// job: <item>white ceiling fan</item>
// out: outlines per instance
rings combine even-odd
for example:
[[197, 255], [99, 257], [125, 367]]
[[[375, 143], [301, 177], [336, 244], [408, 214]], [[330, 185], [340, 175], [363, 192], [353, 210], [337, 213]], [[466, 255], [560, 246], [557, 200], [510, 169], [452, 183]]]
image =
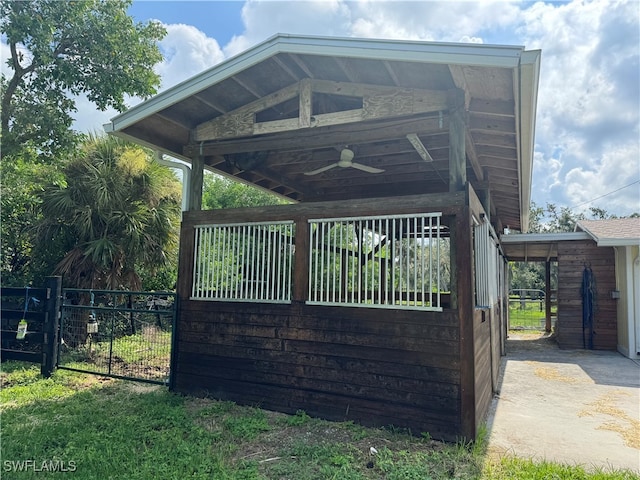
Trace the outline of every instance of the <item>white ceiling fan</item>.
[[353, 150], [345, 147], [340, 152], [340, 158], [338, 162], [304, 173], [306, 175], [310, 176], [318, 174], [337, 167], [348, 168], [350, 167], [370, 173], [379, 173], [384, 172], [384, 170], [355, 162], [352, 161], [355, 155]]

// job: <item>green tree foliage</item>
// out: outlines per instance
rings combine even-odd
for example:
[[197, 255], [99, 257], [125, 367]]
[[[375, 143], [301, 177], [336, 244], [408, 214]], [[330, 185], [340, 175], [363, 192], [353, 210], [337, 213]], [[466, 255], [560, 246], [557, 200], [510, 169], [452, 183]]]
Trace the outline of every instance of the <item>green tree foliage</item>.
[[232, 208], [249, 207], [283, 204], [287, 202], [273, 194], [255, 187], [238, 182], [230, 180], [221, 176], [207, 173], [204, 177], [202, 207], [203, 210]]
[[11, 54], [7, 62], [12, 71], [11, 77], [1, 77], [1, 122], [3, 157], [16, 156], [26, 147], [35, 148], [41, 158], [50, 158], [71, 148], [76, 138], [70, 128], [73, 120], [71, 115], [76, 109], [73, 97], [83, 94], [101, 110], [112, 107], [119, 111], [125, 110], [124, 95], [147, 97], [155, 93], [161, 79], [151, 68], [162, 59], [157, 43], [166, 33], [158, 23], [136, 24], [126, 13], [131, 0], [85, 0], [77, 1], [37, 0], [1, 1], [0, 31], [6, 38]]
[[41, 202], [40, 195], [43, 184], [59, 184], [64, 180], [61, 172], [48, 166], [33, 161], [35, 154], [29, 157], [0, 162], [0, 173], [2, 184], [2, 193], [0, 197], [0, 233], [2, 241], [0, 260], [0, 267], [3, 285], [26, 285], [31, 282], [35, 285], [40, 285], [44, 277], [51, 273], [53, 265], [49, 263], [49, 258], [55, 257], [52, 246], [48, 245], [48, 255], [44, 257], [36, 255], [33, 248], [34, 224], [41, 215]]
[[43, 218], [39, 226], [39, 244], [58, 246], [66, 252], [57, 265], [56, 272], [63, 275], [66, 283], [81, 288], [140, 289], [142, 285], [140, 274], [141, 268], [151, 275], [159, 268], [176, 262], [181, 189], [179, 182], [171, 170], [156, 163], [150, 152], [114, 137], [90, 137], [75, 157], [64, 167], [65, 185], [50, 185], [42, 194]]
[[76, 109], [75, 97], [83, 94], [101, 110], [111, 107], [121, 111], [125, 109], [125, 95], [147, 97], [155, 93], [160, 80], [151, 67], [162, 59], [156, 42], [166, 34], [158, 23], [136, 24], [125, 14], [131, 2], [123, 0], [86, 0], [76, 1], [34, 0], [14, 1], [0, 0], [0, 32], [11, 53], [6, 60], [10, 74], [0, 76], [2, 162], [0, 168], [2, 187], [0, 219], [1, 231], [0, 254], [3, 285], [23, 285], [40, 282], [42, 276], [51, 274], [52, 262], [59, 256], [51, 244], [39, 248], [35, 241], [35, 226], [42, 217], [39, 194], [46, 184], [59, 183], [62, 177], [61, 168], [83, 137], [70, 129]]

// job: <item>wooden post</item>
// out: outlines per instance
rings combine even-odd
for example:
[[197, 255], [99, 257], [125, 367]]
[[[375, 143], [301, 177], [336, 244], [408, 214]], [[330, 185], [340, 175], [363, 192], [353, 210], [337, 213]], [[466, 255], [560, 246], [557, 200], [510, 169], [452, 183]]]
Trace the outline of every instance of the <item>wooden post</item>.
[[57, 365], [58, 348], [59, 338], [59, 329], [61, 314], [62, 279], [59, 275], [54, 277], [47, 277], [45, 281], [46, 296], [45, 313], [45, 318], [43, 326], [42, 360], [41, 367], [41, 374], [45, 377], [50, 377]]
[[202, 206], [203, 174], [204, 176], [204, 156], [200, 154], [198, 155], [194, 155], [192, 159], [192, 165], [191, 174], [189, 179], [190, 183], [189, 187], [189, 196], [187, 204], [188, 211], [201, 210]]
[[449, 105], [449, 191], [452, 192], [464, 190], [467, 181], [466, 170], [466, 152], [465, 148], [466, 128], [464, 104], [464, 91], [457, 89], [450, 92]]
[[296, 302], [305, 302], [308, 293], [309, 285], [309, 260], [310, 256], [309, 229], [309, 224], [307, 218], [303, 217], [297, 219], [295, 223], [295, 257], [293, 277], [293, 285], [292, 300]]
[[548, 334], [551, 332], [551, 263], [548, 259], [545, 263], [545, 330]]
[[457, 287], [456, 297], [460, 330], [460, 424], [462, 435], [468, 440], [475, 440], [476, 434], [476, 387], [475, 383], [476, 367], [474, 340], [474, 309], [473, 288], [473, 276], [469, 273], [473, 271], [472, 259], [473, 255], [473, 247], [471, 239], [471, 231], [472, 227], [470, 207], [465, 207], [456, 215], [455, 224], [455, 241], [456, 259], [455, 268], [459, 271], [456, 279]]

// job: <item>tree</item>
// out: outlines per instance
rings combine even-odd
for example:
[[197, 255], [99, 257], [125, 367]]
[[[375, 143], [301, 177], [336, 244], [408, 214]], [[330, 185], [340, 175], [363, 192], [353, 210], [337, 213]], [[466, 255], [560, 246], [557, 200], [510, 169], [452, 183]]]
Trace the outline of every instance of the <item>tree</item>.
[[63, 245], [65, 253], [56, 268], [56, 272], [63, 275], [66, 283], [78, 288], [129, 289], [139, 290], [142, 284], [140, 273], [142, 267], [150, 274], [167, 263], [176, 262], [181, 190], [179, 181], [171, 170], [156, 163], [150, 152], [115, 137], [99, 137], [91, 136], [82, 147], [81, 154], [71, 160], [64, 169], [66, 184], [52, 185], [43, 192], [42, 201], [43, 219], [39, 226], [39, 245]]
[[2, 195], [0, 195], [0, 234], [1, 242], [0, 267], [3, 285], [41, 285], [44, 277], [50, 274], [54, 265], [49, 261], [57, 256], [51, 245], [47, 245], [47, 255], [41, 256], [35, 252], [33, 242], [34, 226], [41, 214], [40, 206], [41, 202], [40, 196], [43, 184], [60, 184], [64, 179], [60, 171], [43, 164], [34, 162], [35, 152], [28, 156], [26, 151], [23, 158], [17, 158], [10, 162], [4, 161], [0, 162], [0, 174], [2, 182]]
[[3, 158], [14, 157], [26, 148], [34, 148], [41, 159], [51, 159], [57, 153], [69, 151], [76, 138], [70, 128], [73, 120], [71, 114], [76, 110], [74, 97], [83, 94], [101, 110], [111, 107], [122, 112], [125, 108], [124, 95], [147, 97], [155, 93], [161, 79], [151, 68], [163, 59], [156, 43], [166, 34], [159, 23], [136, 24], [126, 13], [131, 0], [82, 0], [78, 1], [36, 0], [8, 1], [1, 1], [0, 33], [5, 35], [11, 54], [7, 62], [13, 73], [8, 79], [3, 74], [0, 82], [1, 100], [1, 125]]
[[202, 209], [212, 209], [235, 208], [283, 204], [287, 202], [273, 194], [245, 184], [216, 175], [208, 174], [204, 176]]

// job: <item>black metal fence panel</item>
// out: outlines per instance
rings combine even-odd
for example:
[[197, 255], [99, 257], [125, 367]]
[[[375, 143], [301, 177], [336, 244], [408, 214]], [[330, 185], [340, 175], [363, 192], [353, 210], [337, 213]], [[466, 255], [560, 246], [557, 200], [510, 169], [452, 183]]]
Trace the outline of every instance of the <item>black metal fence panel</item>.
[[173, 329], [175, 324], [176, 294], [168, 292], [136, 292], [105, 290], [63, 289], [63, 298], [58, 367], [108, 376], [162, 384], [169, 383]]
[[41, 364], [41, 374], [46, 377], [50, 376], [55, 368], [58, 344], [58, 324], [60, 304], [61, 277], [48, 277], [43, 287], [36, 288], [32, 287], [4, 287], [0, 289], [1, 346], [0, 357], [4, 360], [17, 360]]

